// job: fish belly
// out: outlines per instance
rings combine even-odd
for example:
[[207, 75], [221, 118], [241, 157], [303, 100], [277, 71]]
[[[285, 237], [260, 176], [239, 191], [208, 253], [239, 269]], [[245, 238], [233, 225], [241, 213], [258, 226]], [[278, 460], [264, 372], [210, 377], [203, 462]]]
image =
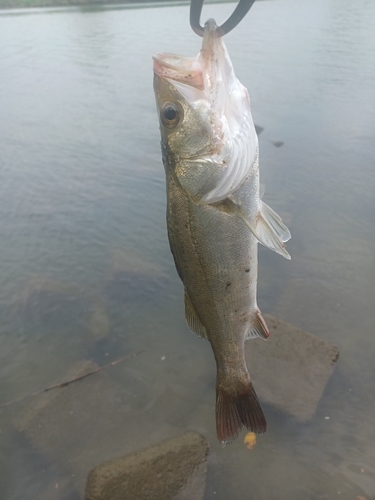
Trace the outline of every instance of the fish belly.
[[224, 205], [199, 205], [193, 202], [182, 188], [177, 185], [172, 177], [168, 183], [168, 193], [167, 222], [170, 245], [178, 272], [191, 302], [207, 333], [216, 357], [225, 356], [227, 348], [231, 348], [233, 343], [243, 343], [251, 325], [251, 315], [256, 310], [257, 264], [257, 241], [240, 218]]

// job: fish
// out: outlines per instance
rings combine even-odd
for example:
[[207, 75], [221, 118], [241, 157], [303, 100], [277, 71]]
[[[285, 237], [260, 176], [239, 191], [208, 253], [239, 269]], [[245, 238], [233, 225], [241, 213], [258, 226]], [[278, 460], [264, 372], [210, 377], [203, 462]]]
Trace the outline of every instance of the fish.
[[158, 53], [153, 56], [154, 90], [160, 126], [162, 157], [166, 176], [168, 237], [177, 272], [184, 286], [185, 316], [189, 329], [210, 342], [216, 363], [216, 431], [218, 440], [224, 445], [234, 440], [244, 426], [253, 433], [266, 433], [266, 420], [246, 365], [244, 344], [247, 339], [257, 338], [268, 339], [269, 331], [257, 304], [258, 242], [290, 260], [285, 244], [292, 235], [279, 217], [259, 196], [259, 150], [258, 139], [252, 118], [248, 91], [237, 79], [222, 37], [218, 36], [216, 22], [210, 18], [205, 24], [201, 51], [195, 58], [166, 53]]

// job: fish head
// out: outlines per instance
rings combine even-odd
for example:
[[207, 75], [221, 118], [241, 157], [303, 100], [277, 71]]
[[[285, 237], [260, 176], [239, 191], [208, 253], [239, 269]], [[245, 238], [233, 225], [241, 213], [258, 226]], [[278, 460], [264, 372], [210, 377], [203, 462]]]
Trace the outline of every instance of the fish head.
[[212, 127], [210, 117], [210, 107], [204, 92], [202, 74], [200, 70], [193, 69], [195, 59], [171, 54], [157, 54], [154, 58], [154, 87], [161, 132], [162, 140], [170, 152], [179, 158], [191, 158], [201, 155], [209, 154], [212, 149]]
[[205, 24], [202, 47], [197, 57], [186, 57], [167, 53], [157, 54], [153, 57], [154, 87], [159, 118], [162, 142], [172, 156], [179, 162], [200, 158], [213, 169], [220, 169], [220, 176], [216, 175], [217, 184], [206, 197], [206, 202], [214, 202], [223, 199], [240, 186], [254, 161], [257, 154], [258, 141], [251, 115], [248, 91], [235, 76], [232, 64], [222, 38], [218, 36], [216, 22], [210, 18]]

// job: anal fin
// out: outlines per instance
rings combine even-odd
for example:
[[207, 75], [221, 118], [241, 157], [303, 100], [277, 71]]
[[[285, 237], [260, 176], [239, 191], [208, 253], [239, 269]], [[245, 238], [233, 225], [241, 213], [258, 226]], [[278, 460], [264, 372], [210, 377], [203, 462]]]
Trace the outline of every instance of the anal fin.
[[260, 311], [256, 309], [256, 311], [252, 318], [252, 323], [251, 327], [247, 333], [245, 339], [246, 340], [254, 338], [261, 338], [266, 341], [270, 334], [268, 328], [262, 315]]
[[207, 339], [207, 333], [205, 328], [196, 312], [194, 307], [191, 302], [190, 297], [185, 289], [184, 301], [185, 305], [185, 316], [189, 329], [203, 339]]

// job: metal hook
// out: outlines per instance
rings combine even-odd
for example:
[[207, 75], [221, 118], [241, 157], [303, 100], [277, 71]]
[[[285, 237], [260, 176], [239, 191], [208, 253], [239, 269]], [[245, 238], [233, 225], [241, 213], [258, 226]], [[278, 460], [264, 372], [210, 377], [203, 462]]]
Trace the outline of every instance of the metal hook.
[[[231, 16], [220, 26], [217, 29], [217, 33], [219, 37], [221, 37], [230, 32], [245, 16], [253, 4], [255, 0], [239, 0], [239, 2]], [[204, 0], [191, 0], [190, 7], [190, 23], [191, 27], [196, 34], [203, 37], [204, 29], [200, 24], [200, 19]]]

